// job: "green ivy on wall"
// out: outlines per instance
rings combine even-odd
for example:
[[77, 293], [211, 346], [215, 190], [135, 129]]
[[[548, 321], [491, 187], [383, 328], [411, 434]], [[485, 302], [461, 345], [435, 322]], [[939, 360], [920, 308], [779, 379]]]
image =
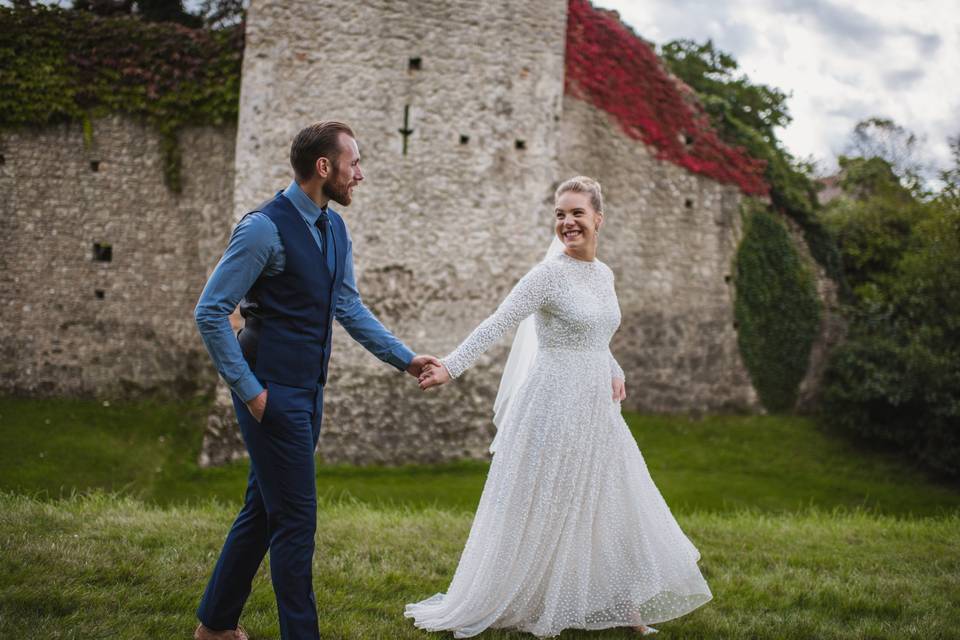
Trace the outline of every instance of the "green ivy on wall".
[[178, 193], [181, 188], [181, 158], [177, 135], [186, 126], [219, 125], [236, 122], [243, 48], [243, 25], [220, 30], [193, 29], [172, 23], [145, 22], [133, 17], [99, 17], [89, 12], [40, 6], [0, 10], [0, 129], [74, 122], [81, 122], [87, 144], [96, 136], [92, 124], [95, 119], [115, 112], [141, 118], [160, 133], [164, 178], [169, 188]]
[[736, 299], [734, 307], [740, 352], [762, 403], [770, 411], [790, 411], [796, 403], [798, 388], [807, 370], [811, 348], [818, 331], [821, 309], [813, 275], [797, 251], [785, 225], [777, 216], [755, 201], [744, 201], [745, 230], [735, 258]]

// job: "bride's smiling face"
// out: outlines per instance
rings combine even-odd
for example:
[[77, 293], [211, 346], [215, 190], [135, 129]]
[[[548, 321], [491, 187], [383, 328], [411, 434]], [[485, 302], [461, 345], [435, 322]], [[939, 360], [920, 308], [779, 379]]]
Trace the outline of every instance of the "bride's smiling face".
[[589, 193], [566, 191], [557, 198], [555, 206], [555, 232], [566, 248], [575, 251], [596, 247], [597, 231], [602, 223], [603, 214], [595, 211], [591, 203]]

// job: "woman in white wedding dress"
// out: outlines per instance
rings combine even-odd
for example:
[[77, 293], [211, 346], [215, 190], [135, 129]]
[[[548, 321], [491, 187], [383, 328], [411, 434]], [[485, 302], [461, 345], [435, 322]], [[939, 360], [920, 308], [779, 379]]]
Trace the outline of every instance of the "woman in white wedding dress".
[[[452, 630], [456, 639], [474, 636], [489, 628], [513, 628], [546, 638], [569, 628], [594, 629], [629, 626], [644, 634], [656, 632], [649, 625], [681, 616], [711, 600], [712, 595], [697, 566], [699, 552], [680, 529], [649, 474], [644, 460], [619, 410], [624, 394], [624, 375], [608, 345], [621, 320], [611, 269], [594, 257], [604, 213], [599, 183], [579, 176], [563, 183], [556, 192], [555, 231], [563, 246], [527, 273], [495, 312], [437, 367], [424, 372], [419, 383], [426, 389], [458, 377], [503, 334], [533, 314], [536, 340], [530, 370], [504, 374], [508, 397], [498, 397], [493, 460], [465, 548], [448, 591], [405, 608], [417, 627], [433, 631]], [[510, 359], [521, 349], [519, 330]]]

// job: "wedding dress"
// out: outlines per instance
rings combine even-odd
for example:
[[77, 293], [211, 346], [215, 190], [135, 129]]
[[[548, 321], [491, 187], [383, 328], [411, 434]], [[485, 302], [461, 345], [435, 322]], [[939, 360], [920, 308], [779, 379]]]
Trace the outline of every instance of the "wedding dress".
[[534, 313], [537, 345], [534, 363], [499, 422], [495, 453], [465, 548], [448, 591], [405, 608], [405, 616], [413, 618], [416, 626], [430, 631], [453, 630], [455, 638], [468, 638], [492, 627], [517, 629], [542, 637], [556, 636], [566, 628], [596, 629], [652, 624], [681, 616], [711, 600], [712, 595], [696, 564], [701, 554], [680, 529], [649, 474], [643, 458], [612, 396], [611, 377], [624, 377], [608, 345], [621, 320], [612, 271], [602, 261], [581, 261], [562, 253], [546, 259], [523, 277], [493, 315], [479, 325], [458, 348], [442, 360], [453, 378], [459, 377], [485, 350], [526, 317]]

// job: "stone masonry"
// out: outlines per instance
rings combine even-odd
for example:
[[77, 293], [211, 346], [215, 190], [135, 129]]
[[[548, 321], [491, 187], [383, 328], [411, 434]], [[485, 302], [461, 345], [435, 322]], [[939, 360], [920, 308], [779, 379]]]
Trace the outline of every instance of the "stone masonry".
[[191, 315], [211, 257], [221, 251], [230, 231], [227, 212], [232, 205], [234, 128], [188, 130], [182, 136], [185, 185], [179, 197], [163, 185], [158, 137], [147, 127], [118, 116], [94, 122], [94, 145], [86, 146], [80, 126], [64, 126], [24, 132], [4, 132], [0, 138], [0, 214], [6, 225], [6, 238], [0, 257], [0, 292], [5, 302], [0, 308], [1, 331], [0, 388], [4, 393], [114, 397], [146, 394], [177, 397], [210, 387], [210, 367]]
[[[626, 136], [608, 114], [564, 92], [565, 0], [496, 1], [438, 0], [352, 3], [335, 0], [254, 0], [249, 10], [238, 129], [196, 129], [183, 134], [185, 190], [178, 197], [163, 186], [157, 137], [138, 123], [114, 117], [95, 123], [94, 146], [87, 148], [78, 127], [1, 134], [1, 210], [13, 230], [0, 256], [4, 357], [0, 377], [3, 392], [103, 396], [155, 393], [178, 395], [214, 390], [216, 377], [192, 321], [195, 301], [239, 217], [289, 182], [288, 146], [296, 130], [317, 119], [339, 119], [352, 124], [358, 136], [366, 178], [342, 213], [351, 231], [359, 286], [366, 303], [391, 330], [417, 352], [445, 355], [494, 309], [518, 279], [542, 257], [552, 237], [552, 192], [560, 181], [577, 173], [595, 176], [604, 186], [607, 212], [599, 255], [615, 272], [624, 322], [611, 347], [627, 373], [628, 408], [660, 413], [760, 409], [739, 355], [732, 311], [732, 261], [741, 233], [739, 191], [660, 160], [647, 146]], [[483, 457], [492, 438], [491, 408], [511, 337], [505, 338], [456, 383], [422, 394], [413, 379], [374, 359], [337, 326], [319, 453], [328, 461], [397, 463]], [[219, 382], [200, 461], [215, 464], [243, 455], [227, 391]]]

